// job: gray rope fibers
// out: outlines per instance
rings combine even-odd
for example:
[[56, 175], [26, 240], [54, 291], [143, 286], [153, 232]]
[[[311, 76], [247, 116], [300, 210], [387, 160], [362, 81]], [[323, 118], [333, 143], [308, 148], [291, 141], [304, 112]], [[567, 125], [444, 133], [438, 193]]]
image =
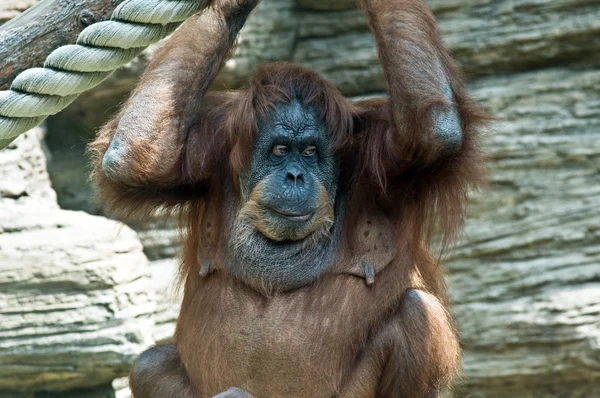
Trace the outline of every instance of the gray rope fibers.
[[47, 57], [42, 68], [33, 68], [25, 70], [16, 77], [9, 90], [0, 91], [0, 149], [7, 147], [16, 137], [38, 125], [48, 116], [59, 112], [75, 100], [79, 94], [96, 86], [109, 76], [114, 70], [131, 61], [146, 47], [170, 34], [186, 19], [205, 7], [207, 0], [126, 0], [113, 11], [111, 19], [88, 26], [79, 34], [76, 44], [59, 47]]

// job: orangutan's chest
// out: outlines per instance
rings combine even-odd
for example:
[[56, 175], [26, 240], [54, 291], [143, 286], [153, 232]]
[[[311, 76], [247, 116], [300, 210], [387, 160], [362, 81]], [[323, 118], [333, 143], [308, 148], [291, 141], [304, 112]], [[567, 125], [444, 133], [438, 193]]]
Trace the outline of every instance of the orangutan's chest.
[[[196, 319], [196, 323], [187, 321], [178, 323], [177, 341], [185, 366], [194, 384], [208, 393], [233, 386], [242, 387], [252, 391], [258, 391], [268, 385], [271, 390], [264, 396], [331, 396], [341, 383], [346, 370], [350, 368], [363, 344], [362, 340], [377, 318], [375, 305], [370, 306], [366, 296], [364, 301], [356, 301], [352, 294], [369, 293], [363, 281], [358, 278], [348, 276], [332, 282], [330, 295], [327, 289], [302, 291], [269, 298], [262, 297], [253, 292], [239, 293], [240, 290], [221, 285], [221, 289], [206, 289], [220, 295], [210, 299], [202, 293], [197, 293], [189, 305], [181, 310], [187, 312], [185, 319]], [[213, 380], [227, 380], [229, 385], [214, 385]], [[340, 283], [344, 286], [349, 295], [341, 294]]]

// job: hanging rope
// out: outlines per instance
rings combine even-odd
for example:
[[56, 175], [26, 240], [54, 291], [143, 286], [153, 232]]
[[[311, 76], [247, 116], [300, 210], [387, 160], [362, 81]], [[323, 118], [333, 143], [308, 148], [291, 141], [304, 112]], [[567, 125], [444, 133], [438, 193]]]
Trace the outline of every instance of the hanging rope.
[[9, 90], [0, 91], [0, 149], [4, 148], [18, 136], [41, 123], [46, 117], [57, 113], [74, 101], [79, 94], [96, 86], [110, 75], [113, 71], [134, 59], [146, 47], [173, 32], [181, 22], [205, 7], [207, 0], [126, 0], [114, 10], [110, 21], [104, 21], [88, 26], [79, 34], [76, 44], [59, 47], [46, 58], [42, 68], [32, 68], [24, 71], [15, 78]]

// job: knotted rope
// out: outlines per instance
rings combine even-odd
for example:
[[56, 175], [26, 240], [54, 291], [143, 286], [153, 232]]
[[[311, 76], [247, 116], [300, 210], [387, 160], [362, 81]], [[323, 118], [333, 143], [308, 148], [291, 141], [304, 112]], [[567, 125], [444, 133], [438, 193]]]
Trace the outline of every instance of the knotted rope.
[[207, 0], [126, 0], [114, 10], [110, 20], [90, 25], [79, 34], [76, 44], [59, 47], [46, 58], [42, 68], [33, 68], [25, 70], [16, 77], [9, 90], [0, 91], [0, 149], [4, 148], [18, 136], [41, 123], [46, 117], [57, 113], [74, 101], [79, 94], [96, 86], [108, 77], [113, 71], [134, 59], [138, 55], [148, 46], [172, 33], [183, 21], [205, 7]]

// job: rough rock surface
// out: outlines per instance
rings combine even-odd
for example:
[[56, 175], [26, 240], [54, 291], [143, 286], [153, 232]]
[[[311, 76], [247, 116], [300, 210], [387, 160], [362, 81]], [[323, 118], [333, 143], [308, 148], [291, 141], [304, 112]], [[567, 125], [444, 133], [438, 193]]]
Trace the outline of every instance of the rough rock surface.
[[74, 388], [91, 387], [109, 383], [116, 377], [127, 374], [131, 362], [139, 352], [153, 342], [152, 331], [153, 321], [150, 316], [155, 310], [146, 257], [142, 254], [142, 246], [132, 230], [113, 221], [79, 212], [4, 203], [0, 208], [0, 390], [66, 390]]
[[502, 120], [495, 124], [493, 133], [485, 140], [489, 155], [490, 189], [474, 198], [464, 240], [446, 264], [450, 272], [449, 282], [459, 329], [465, 350], [465, 384], [456, 397], [533, 397], [590, 398], [600, 396], [600, 100], [600, 73], [597, 69], [581, 70], [563, 68], [481, 79], [472, 84], [472, 92], [489, 109]]
[[26, 133], [10, 144], [7, 148], [0, 152], [0, 207], [5, 202], [24, 204], [32, 201], [45, 206], [57, 208], [56, 193], [52, 188], [46, 166], [47, 158], [42, 146], [42, 139], [44, 135], [44, 128], [38, 127]]
[[0, 6], [0, 24], [9, 20], [15, 17], [24, 11], [28, 8], [38, 3], [41, 0], [3, 0]]

